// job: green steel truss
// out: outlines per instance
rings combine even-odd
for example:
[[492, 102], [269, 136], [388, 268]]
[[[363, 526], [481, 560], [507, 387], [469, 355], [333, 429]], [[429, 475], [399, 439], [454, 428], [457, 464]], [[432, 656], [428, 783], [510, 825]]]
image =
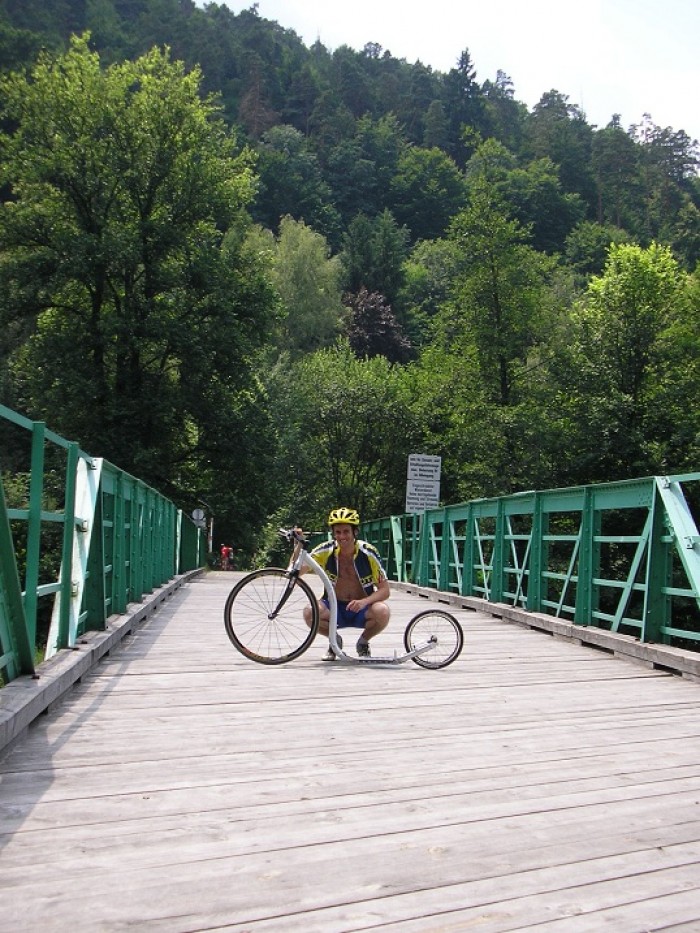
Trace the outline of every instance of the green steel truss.
[[4, 476], [0, 499], [0, 677], [7, 682], [22, 674], [33, 674], [36, 657], [50, 657], [61, 649], [71, 648], [87, 630], [103, 630], [109, 617], [126, 611], [128, 604], [136, 602], [178, 574], [205, 565], [206, 545], [203, 534], [172, 502], [142, 482], [103, 460], [84, 453], [77, 444], [50, 432], [42, 422], [32, 422], [0, 404], [0, 423], [5, 459], [11, 446], [13, 460], [21, 459], [24, 447], [28, 456], [23, 502], [7, 507]]
[[700, 494], [700, 472], [675, 476], [651, 477], [614, 483], [530, 492], [468, 502], [415, 515], [392, 516], [363, 524], [361, 534], [379, 548], [391, 579], [512, 606], [636, 636], [644, 642], [680, 643], [697, 648], [700, 641], [700, 539], [688, 498]]

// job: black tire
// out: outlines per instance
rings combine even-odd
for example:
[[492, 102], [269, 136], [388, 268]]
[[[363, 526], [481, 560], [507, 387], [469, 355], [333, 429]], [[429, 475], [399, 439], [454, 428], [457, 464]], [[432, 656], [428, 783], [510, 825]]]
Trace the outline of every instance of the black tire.
[[[318, 602], [310, 586], [299, 577], [290, 589], [290, 573], [280, 568], [264, 568], [248, 575], [238, 582], [229, 595], [225, 606], [224, 617], [226, 632], [233, 645], [247, 658], [258, 663], [272, 665], [285, 663], [296, 659], [308, 649], [317, 634], [319, 622]], [[307, 605], [311, 611], [311, 626], [307, 625], [303, 613]], [[286, 595], [286, 599], [274, 618], [270, 616], [280, 605]]]
[[435, 640], [435, 646], [425, 653], [411, 658], [417, 665], [430, 669], [444, 668], [455, 661], [462, 651], [464, 639], [463, 632], [460, 624], [454, 616], [442, 610], [430, 609], [422, 612], [413, 617], [407, 625], [404, 635], [405, 651], [410, 652], [430, 641]]

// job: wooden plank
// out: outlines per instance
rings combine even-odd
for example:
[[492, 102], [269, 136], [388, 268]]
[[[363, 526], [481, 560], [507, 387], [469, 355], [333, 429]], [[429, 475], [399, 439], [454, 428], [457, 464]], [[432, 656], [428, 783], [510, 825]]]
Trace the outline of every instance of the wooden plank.
[[[465, 626], [466, 652], [453, 666], [435, 673], [415, 667], [346, 667], [322, 662], [322, 640], [291, 665], [269, 668], [247, 662], [230, 647], [222, 627], [222, 603], [235, 575], [214, 573], [184, 586], [1, 758], [0, 765], [0, 829], [3, 923], [13, 930], [170, 930], [394, 931], [499, 930], [641, 930], [692, 925], [700, 920], [700, 692], [696, 684], [468, 610], [454, 610]], [[426, 607], [425, 598], [394, 592], [392, 623], [376, 651], [399, 647], [407, 618]]]
[[90, 631], [84, 634], [73, 650], [59, 653], [37, 668], [36, 675], [17, 678], [0, 690], [0, 751], [24, 734], [29, 726], [56, 703], [118, 644], [151, 613], [157, 610], [189, 577], [185, 574], [174, 579], [157, 589], [141, 604], [131, 604], [123, 615], [109, 617], [105, 631]]

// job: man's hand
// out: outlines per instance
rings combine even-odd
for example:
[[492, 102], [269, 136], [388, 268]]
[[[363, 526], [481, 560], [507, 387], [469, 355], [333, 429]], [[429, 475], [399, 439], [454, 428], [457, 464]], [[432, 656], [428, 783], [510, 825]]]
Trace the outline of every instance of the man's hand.
[[352, 612], [358, 612], [370, 604], [370, 600], [366, 598], [361, 599], [350, 600], [347, 604], [347, 609]]

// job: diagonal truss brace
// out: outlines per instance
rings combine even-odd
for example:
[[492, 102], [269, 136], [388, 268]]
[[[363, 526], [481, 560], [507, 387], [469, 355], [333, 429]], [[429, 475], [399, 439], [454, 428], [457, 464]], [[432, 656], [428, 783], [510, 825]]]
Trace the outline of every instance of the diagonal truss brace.
[[700, 538], [696, 524], [690, 511], [679, 481], [668, 477], [656, 477], [657, 489], [661, 497], [668, 519], [670, 530], [675, 540], [676, 548], [687, 575], [688, 581], [691, 585], [696, 602], [700, 608]]

